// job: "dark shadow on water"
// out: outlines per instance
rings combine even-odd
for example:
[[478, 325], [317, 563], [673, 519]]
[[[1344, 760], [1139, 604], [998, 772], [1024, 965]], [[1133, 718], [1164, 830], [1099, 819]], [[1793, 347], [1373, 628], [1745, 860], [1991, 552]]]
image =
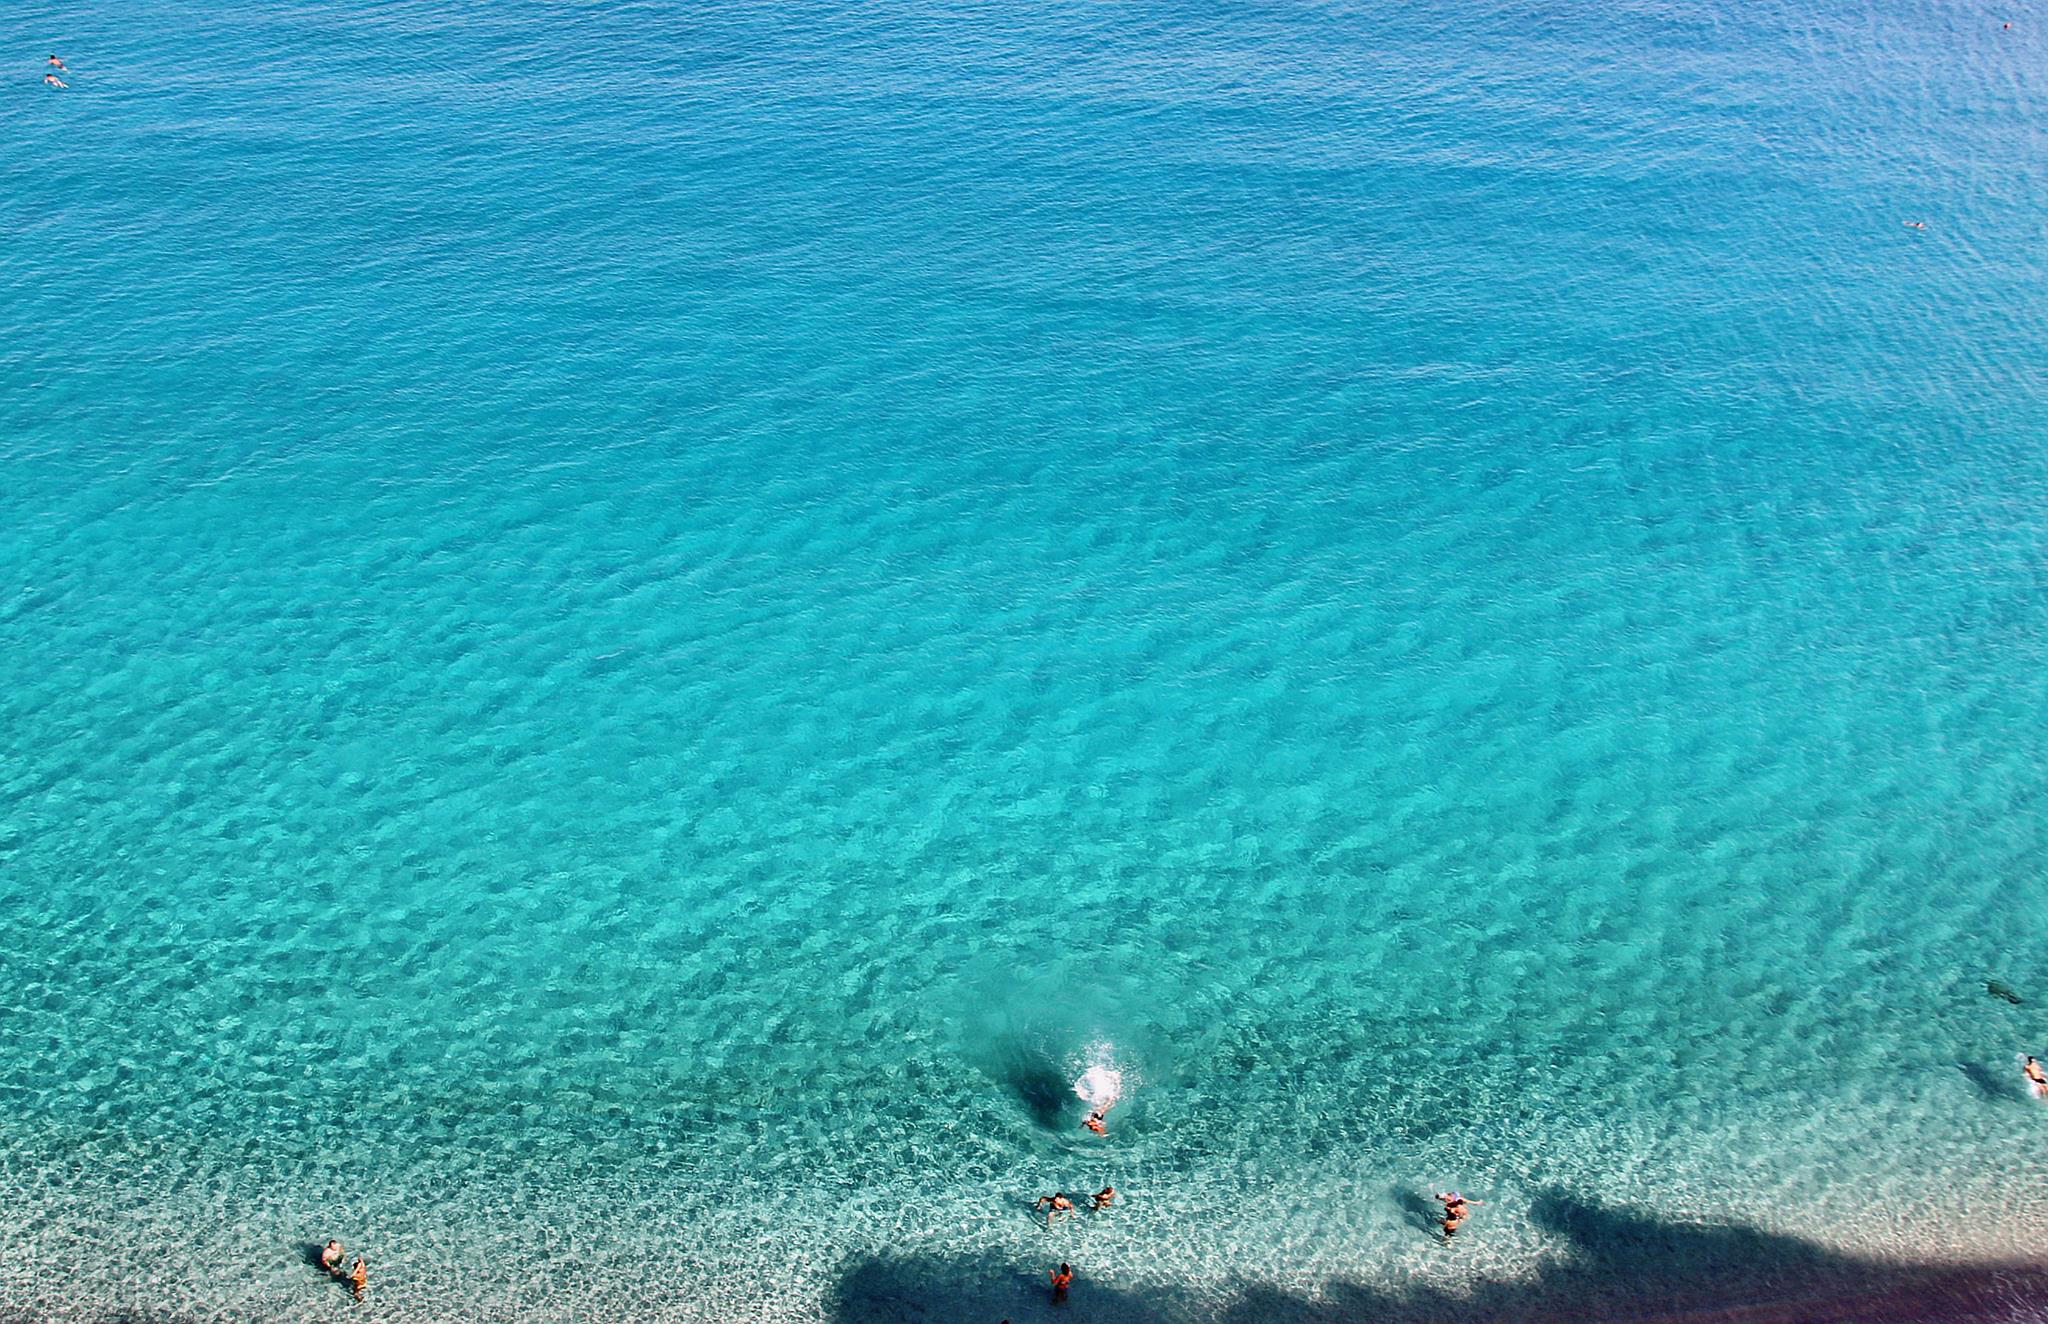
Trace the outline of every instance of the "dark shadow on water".
[[[1669, 1221], [1551, 1191], [1534, 1203], [1532, 1219], [1566, 1244], [1562, 1252], [1525, 1280], [1477, 1284], [1469, 1293], [1422, 1284], [1398, 1288], [1346, 1278], [1296, 1289], [1263, 1286], [1241, 1290], [1224, 1302], [1167, 1287], [1140, 1291], [1098, 1281], [1083, 1239], [1025, 1262], [997, 1256], [924, 1258], [911, 1254], [871, 1258], [846, 1269], [827, 1304], [833, 1324], [964, 1324], [1087, 1319], [1095, 1324], [1432, 1324], [1442, 1321], [1566, 1321], [1739, 1320], [1744, 1324], [2029, 1324], [2048, 1321], [2048, 1266], [1966, 1267], [1888, 1262], [1843, 1255], [1800, 1240], [1737, 1225]], [[1053, 1305], [1044, 1274], [1062, 1255], [1072, 1262], [1078, 1275], [1070, 1303]], [[1475, 1219], [1460, 1245], [1485, 1237], [1484, 1219]], [[1410, 1215], [1421, 1196], [1394, 1193]]]
[[2028, 1097], [2017, 1081], [2017, 1071], [1999, 1072], [1979, 1062], [1958, 1062], [1959, 1069], [1984, 1098], [1999, 1102], [2024, 1102]]
[[1024, 1105], [1035, 1122], [1048, 1129], [1062, 1129], [1071, 1096], [1071, 1086], [1049, 1063], [1021, 1061], [1011, 1064], [1005, 1082]]
[[1442, 1223], [1442, 1205], [1413, 1188], [1396, 1186], [1389, 1190], [1391, 1200], [1403, 1210], [1403, 1221], [1432, 1236], [1439, 1236]]

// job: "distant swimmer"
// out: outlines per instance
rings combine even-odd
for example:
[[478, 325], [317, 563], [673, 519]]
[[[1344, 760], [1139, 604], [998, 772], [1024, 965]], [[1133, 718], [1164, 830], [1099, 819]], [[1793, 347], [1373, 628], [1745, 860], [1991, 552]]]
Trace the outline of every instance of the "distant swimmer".
[[1469, 1206], [1483, 1201], [1471, 1201], [1456, 1191], [1448, 1193], [1436, 1193], [1433, 1197], [1445, 1205], [1442, 1227], [1444, 1238], [1448, 1242], [1469, 1215]]
[[1916, 220], [1908, 220], [1903, 222], [1905, 227], [1923, 231], [1927, 229], [1927, 225], [1924, 221]]
[[47, 73], [44, 77], [43, 81], [49, 86], [62, 89], [68, 87], [67, 83], [57, 77], [55, 73]]
[[1091, 1210], [1101, 1210], [1107, 1208], [1112, 1204], [1116, 1196], [1116, 1192], [1113, 1186], [1107, 1185], [1091, 1197]]
[[2048, 1075], [2034, 1057], [2030, 1055], [2025, 1058], [2023, 1073], [2031, 1083], [2037, 1097], [2048, 1100]]
[[344, 1252], [344, 1245], [336, 1239], [330, 1239], [321, 1250], [319, 1260], [321, 1267], [330, 1274], [339, 1276]]
[[1062, 1192], [1057, 1192], [1051, 1195], [1038, 1197], [1034, 1204], [1034, 1210], [1045, 1208], [1048, 1228], [1052, 1225], [1055, 1217], [1062, 1213], [1071, 1214], [1075, 1212], [1073, 1201]]
[[1105, 1115], [1107, 1109], [1098, 1109], [1089, 1113], [1084, 1120], [1083, 1125], [1093, 1133], [1099, 1135], [1106, 1135]]
[[363, 1257], [357, 1256], [347, 1277], [357, 1300], [363, 1299], [366, 1289], [368, 1273], [367, 1261]]
[[1069, 1264], [1062, 1262], [1057, 1270], [1051, 1271], [1050, 1276], [1053, 1297], [1054, 1301], [1064, 1301], [1073, 1282], [1074, 1274]]
[[48, 55], [47, 64], [56, 70], [68, 72], [68, 69], [63, 60], [54, 54]]

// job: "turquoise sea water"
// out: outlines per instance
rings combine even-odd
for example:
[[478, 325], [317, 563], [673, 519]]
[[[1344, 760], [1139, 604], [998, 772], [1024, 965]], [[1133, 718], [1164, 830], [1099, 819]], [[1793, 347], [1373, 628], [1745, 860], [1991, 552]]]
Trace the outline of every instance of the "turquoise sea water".
[[[1039, 1320], [1052, 1263], [1079, 1269], [1070, 1319], [1197, 1320], [1600, 1317], [1918, 1285], [1919, 1305], [2016, 1319], [2048, 1245], [2039, 1156], [2048, 1114], [2019, 1089], [2015, 1053], [2048, 1049], [2048, 17], [1962, 4], [1405, 5], [136, 3], [11, 9], [0, 254], [0, 1305], [28, 1320]], [[373, 1259], [369, 1304], [321, 1281], [304, 1249], [331, 1234]], [[1104, 1063], [1127, 1082], [1105, 1139], [1087, 1135], [1069, 1082]], [[1109, 1183], [1121, 1207], [1047, 1231], [1030, 1197]], [[1455, 1184], [1489, 1201], [1448, 1249], [1428, 1236], [1428, 1193]], [[38, 81], [50, 49], [73, 68], [63, 93]]]

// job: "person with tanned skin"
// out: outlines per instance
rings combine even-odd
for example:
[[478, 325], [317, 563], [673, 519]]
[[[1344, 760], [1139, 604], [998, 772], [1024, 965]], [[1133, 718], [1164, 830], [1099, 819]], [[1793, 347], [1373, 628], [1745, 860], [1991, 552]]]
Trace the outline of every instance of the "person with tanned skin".
[[1484, 1202], [1478, 1201], [1469, 1201], [1456, 1191], [1448, 1193], [1437, 1193], [1433, 1197], [1442, 1202], [1445, 1208], [1442, 1227], [1444, 1238], [1448, 1242], [1469, 1214], [1469, 1205]]
[[353, 1263], [348, 1278], [355, 1297], [359, 1301], [363, 1299], [365, 1293], [368, 1273], [367, 1261], [359, 1255]]
[[1050, 1272], [1053, 1299], [1057, 1302], [1064, 1301], [1073, 1282], [1074, 1274], [1069, 1264], [1062, 1262], [1057, 1270]]
[[1112, 1204], [1116, 1195], [1115, 1187], [1106, 1185], [1103, 1189], [1091, 1197], [1091, 1209], [1099, 1211], [1108, 1207]]
[[1047, 1215], [1047, 1226], [1051, 1227], [1056, 1216], [1062, 1213], [1071, 1214], [1076, 1210], [1072, 1200], [1062, 1192], [1057, 1192], [1052, 1195], [1039, 1197], [1034, 1203], [1034, 1210], [1045, 1207]]
[[342, 1258], [344, 1254], [344, 1245], [337, 1239], [330, 1239], [321, 1250], [319, 1260], [321, 1267], [331, 1275], [340, 1276]]
[[2037, 1097], [2048, 1099], [2048, 1075], [2034, 1057], [2030, 1055], [2025, 1058], [2023, 1073], [2032, 1085]]

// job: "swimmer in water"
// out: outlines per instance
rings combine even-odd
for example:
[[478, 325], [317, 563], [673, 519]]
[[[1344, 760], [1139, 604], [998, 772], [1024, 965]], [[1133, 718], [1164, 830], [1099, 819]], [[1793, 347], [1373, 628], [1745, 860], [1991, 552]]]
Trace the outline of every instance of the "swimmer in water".
[[1093, 1133], [1099, 1135], [1106, 1135], [1106, 1127], [1104, 1123], [1105, 1110], [1098, 1109], [1090, 1112], [1084, 1120], [1083, 1125]]
[[2023, 1073], [2032, 1085], [2035, 1095], [2040, 1098], [2048, 1099], [2048, 1075], [2034, 1057], [2030, 1055], [2025, 1058]]
[[1435, 1193], [1434, 1198], [1443, 1203], [1445, 1207], [1442, 1228], [1444, 1238], [1448, 1242], [1469, 1215], [1469, 1206], [1483, 1201], [1470, 1201], [1457, 1192]]
[[1098, 1211], [1109, 1207], [1114, 1201], [1116, 1194], [1113, 1186], [1107, 1185], [1091, 1197], [1091, 1209]]
[[57, 77], [55, 73], [47, 73], [44, 77], [43, 81], [49, 86], [62, 89], [69, 87], [66, 83]]
[[339, 1276], [344, 1250], [343, 1244], [336, 1239], [330, 1239], [320, 1251], [319, 1260], [321, 1267], [331, 1275]]
[[1034, 1211], [1040, 1208], [1046, 1208], [1047, 1226], [1051, 1227], [1056, 1216], [1062, 1213], [1071, 1214], [1075, 1212], [1075, 1207], [1071, 1199], [1062, 1192], [1057, 1192], [1051, 1195], [1039, 1197], [1034, 1203]]
[[1924, 221], [1914, 220], [1908, 220], [1903, 222], [1906, 228], [1910, 228], [1923, 231], [1927, 229], [1927, 225]]
[[1050, 1273], [1050, 1277], [1053, 1297], [1055, 1301], [1064, 1301], [1073, 1282], [1074, 1274], [1069, 1264], [1062, 1262], [1058, 1268]]
[[364, 1297], [368, 1274], [367, 1261], [359, 1255], [355, 1260], [348, 1276], [355, 1298], [360, 1301]]

